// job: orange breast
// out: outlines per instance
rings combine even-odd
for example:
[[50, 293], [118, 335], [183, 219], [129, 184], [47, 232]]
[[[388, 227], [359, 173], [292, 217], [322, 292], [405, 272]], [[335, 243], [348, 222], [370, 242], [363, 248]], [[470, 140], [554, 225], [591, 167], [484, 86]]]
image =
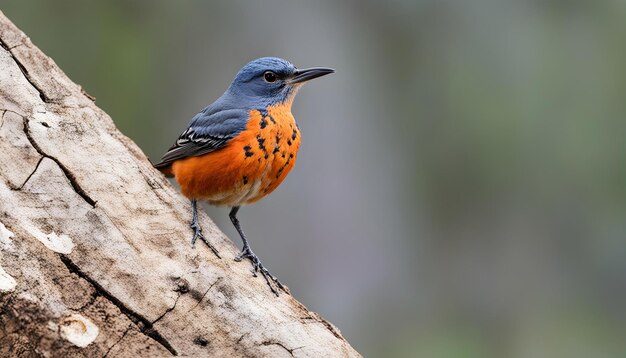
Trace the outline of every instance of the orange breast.
[[203, 199], [214, 205], [236, 206], [253, 203], [275, 190], [295, 165], [297, 153], [300, 145], [300, 134], [290, 110], [290, 104], [268, 107], [266, 114], [255, 110], [250, 112], [250, 118], [244, 131], [234, 138], [222, 149], [201, 156], [184, 158], [173, 163], [172, 171], [184, 195], [190, 198]]

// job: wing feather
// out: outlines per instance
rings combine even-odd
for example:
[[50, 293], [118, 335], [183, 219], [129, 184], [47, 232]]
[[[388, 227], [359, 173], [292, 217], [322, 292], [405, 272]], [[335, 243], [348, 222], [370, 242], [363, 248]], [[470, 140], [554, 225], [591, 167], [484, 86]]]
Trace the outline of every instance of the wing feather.
[[188, 128], [182, 133], [168, 151], [162, 158], [160, 162], [153, 166], [161, 170], [167, 170], [174, 161], [186, 158], [192, 156], [198, 156], [209, 153], [222, 148], [233, 138], [245, 129], [249, 116], [247, 110], [239, 109], [232, 109], [216, 110], [209, 106], [192, 118]]

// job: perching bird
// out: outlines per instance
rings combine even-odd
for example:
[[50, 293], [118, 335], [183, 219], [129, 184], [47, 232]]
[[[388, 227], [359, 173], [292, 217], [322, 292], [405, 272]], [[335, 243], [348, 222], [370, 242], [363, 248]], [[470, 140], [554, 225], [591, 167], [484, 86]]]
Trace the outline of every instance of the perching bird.
[[218, 252], [204, 236], [197, 219], [197, 200], [204, 200], [213, 205], [232, 207], [229, 216], [243, 242], [243, 248], [236, 261], [248, 258], [252, 263], [254, 276], [260, 271], [274, 294], [279, 295], [272, 283], [284, 290], [283, 286], [263, 265], [251, 249], [237, 218], [240, 206], [254, 203], [275, 190], [294, 166], [300, 143], [300, 133], [291, 111], [293, 100], [300, 86], [309, 80], [332, 73], [333, 69], [323, 68], [298, 69], [286, 60], [272, 57], [256, 59], [245, 65], [238, 73], [225, 93], [213, 103], [194, 116], [189, 125], [155, 167], [169, 176], [174, 176], [181, 188], [182, 193], [191, 200], [192, 212], [191, 226], [193, 230], [192, 247], [198, 238], [202, 239], [219, 258]]

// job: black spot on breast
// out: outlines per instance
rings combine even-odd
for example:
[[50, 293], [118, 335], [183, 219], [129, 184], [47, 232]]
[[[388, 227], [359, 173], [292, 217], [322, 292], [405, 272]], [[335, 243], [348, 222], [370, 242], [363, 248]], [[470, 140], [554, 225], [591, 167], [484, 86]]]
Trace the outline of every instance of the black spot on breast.
[[248, 183], [248, 178], [247, 176], [243, 176], [243, 183], [244, 185]]
[[279, 142], [280, 144], [280, 137], [279, 133], [277, 133], [275, 139], [275, 147], [273, 151], [273, 153], [277, 153], [280, 149]]
[[292, 135], [292, 140], [295, 140], [297, 136], [297, 131], [298, 130], [294, 129]]
[[272, 115], [269, 115], [269, 119], [270, 119], [272, 123], [276, 124], [276, 122]]
[[[276, 178], [277, 178], [281, 175], [283, 171], [289, 163], [291, 159], [292, 157], [293, 159], [293, 154], [290, 154], [290, 156], [284, 164], [279, 169], [277, 173]], [[284, 154], [283, 152], [283, 156], [284, 158]]]
[[286, 156], [286, 154], [283, 150], [282, 154], [282, 158], [285, 158]]
[[263, 129], [266, 127], [268, 123], [265, 118], [267, 117], [263, 116], [261, 119], [260, 124], [260, 128]]
[[287, 142], [287, 143], [290, 147], [292, 145], [292, 141], [288, 139]]
[[250, 146], [245, 146], [243, 147], [245, 154], [246, 157], [250, 157], [253, 156], [253, 152], [251, 151], [252, 147]]
[[267, 151], [264, 144], [265, 142], [265, 138], [262, 138], [261, 135], [257, 135], [256, 138], [258, 142], [259, 148], [260, 149], [267, 153]]

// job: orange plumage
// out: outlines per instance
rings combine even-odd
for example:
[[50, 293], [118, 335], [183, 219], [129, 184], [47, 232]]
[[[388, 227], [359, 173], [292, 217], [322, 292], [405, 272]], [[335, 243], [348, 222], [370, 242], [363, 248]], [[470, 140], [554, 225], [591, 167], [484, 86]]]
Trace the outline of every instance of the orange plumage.
[[205, 200], [214, 205], [234, 206], [254, 203], [277, 188], [294, 166], [300, 143], [300, 134], [291, 111], [290, 102], [269, 107], [265, 115], [256, 110], [249, 111], [250, 118], [244, 131], [230, 141], [224, 148], [199, 156], [185, 158], [174, 162], [171, 170], [180, 186], [183, 194], [189, 198]]

